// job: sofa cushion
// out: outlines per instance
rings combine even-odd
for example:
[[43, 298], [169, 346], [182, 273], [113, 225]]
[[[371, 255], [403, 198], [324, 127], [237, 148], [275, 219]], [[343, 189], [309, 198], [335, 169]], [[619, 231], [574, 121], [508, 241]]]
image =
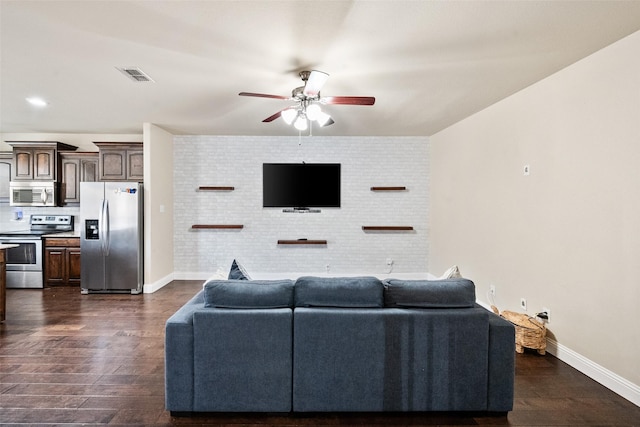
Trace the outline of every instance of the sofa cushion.
[[475, 303], [475, 284], [470, 280], [462, 278], [453, 278], [455, 279], [433, 280], [409, 280], [387, 279], [384, 283], [384, 303], [386, 307], [408, 307], [431, 308], [458, 308], [473, 307]]
[[285, 308], [293, 306], [293, 290], [294, 282], [288, 279], [282, 280], [212, 280], [204, 284], [204, 297], [205, 307], [231, 308], [241, 308], [245, 309], [256, 308]]
[[296, 307], [336, 307], [357, 308], [384, 307], [382, 282], [374, 277], [322, 277], [304, 276], [297, 279], [294, 289]]
[[493, 315], [483, 308], [429, 310], [418, 308], [362, 308], [296, 307], [293, 318], [294, 353], [293, 366], [293, 410], [299, 412], [342, 412], [413, 411], [479, 411], [487, 408], [487, 378], [489, 330], [488, 317]]
[[292, 321], [293, 313], [291, 308], [235, 310], [237, 309], [204, 309], [194, 313], [193, 321], [194, 337], [193, 350], [194, 356], [192, 362], [195, 373], [193, 380], [194, 411], [215, 412], [289, 412], [291, 408], [292, 382]]

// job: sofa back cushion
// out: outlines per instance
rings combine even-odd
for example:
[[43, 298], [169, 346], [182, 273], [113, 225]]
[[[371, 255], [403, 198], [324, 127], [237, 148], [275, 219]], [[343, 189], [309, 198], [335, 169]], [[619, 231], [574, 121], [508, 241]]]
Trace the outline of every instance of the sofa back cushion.
[[332, 307], [363, 308], [384, 307], [383, 290], [383, 283], [375, 277], [322, 277], [304, 276], [297, 279], [295, 286], [295, 307]]
[[284, 280], [211, 280], [204, 284], [204, 297], [205, 307], [230, 308], [248, 309], [255, 308], [289, 308], [293, 307], [293, 295], [294, 281], [286, 279]]
[[470, 280], [462, 278], [452, 278], [454, 279], [432, 280], [408, 280], [388, 279], [384, 281], [384, 303], [385, 307], [406, 307], [429, 308], [460, 308], [473, 307], [475, 303], [475, 284]]

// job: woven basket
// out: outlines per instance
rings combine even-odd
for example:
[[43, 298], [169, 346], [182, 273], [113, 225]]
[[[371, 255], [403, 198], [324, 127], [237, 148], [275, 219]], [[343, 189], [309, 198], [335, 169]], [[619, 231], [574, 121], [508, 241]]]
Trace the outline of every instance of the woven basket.
[[523, 353], [523, 347], [534, 349], [540, 354], [544, 355], [546, 351], [546, 326], [541, 322], [532, 317], [525, 314], [504, 310], [501, 314], [495, 306], [491, 306], [493, 311], [510, 322], [515, 326], [515, 330], [516, 352]]

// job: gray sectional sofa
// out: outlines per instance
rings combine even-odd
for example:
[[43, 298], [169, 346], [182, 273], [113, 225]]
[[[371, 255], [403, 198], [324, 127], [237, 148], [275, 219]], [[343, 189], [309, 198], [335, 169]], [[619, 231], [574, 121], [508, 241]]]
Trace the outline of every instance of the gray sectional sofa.
[[513, 406], [515, 350], [514, 328], [512, 324], [476, 304], [474, 282], [462, 278], [442, 280], [382, 280], [372, 277], [309, 277], [293, 280], [212, 280], [205, 283], [202, 290], [166, 321], [165, 372], [166, 408], [174, 414], [197, 412], [328, 412], [435, 411], [473, 411], [508, 412]]

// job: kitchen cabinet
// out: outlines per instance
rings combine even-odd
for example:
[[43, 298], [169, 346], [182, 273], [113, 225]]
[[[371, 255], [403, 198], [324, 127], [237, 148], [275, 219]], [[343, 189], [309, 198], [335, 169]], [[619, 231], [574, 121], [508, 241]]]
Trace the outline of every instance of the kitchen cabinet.
[[55, 180], [56, 176], [55, 171], [55, 150], [43, 148], [14, 148], [14, 160], [15, 158], [13, 180]]
[[6, 316], [6, 249], [2, 248], [0, 251], [0, 322], [5, 320]]
[[7, 143], [13, 147], [13, 156], [12, 180], [17, 181], [55, 181], [59, 179], [59, 160], [57, 154], [62, 151], [72, 151], [77, 149], [77, 147], [58, 142], [24, 141], [7, 141]]
[[99, 149], [99, 181], [131, 181], [142, 182], [144, 178], [143, 146], [142, 143], [120, 142], [93, 142]]
[[99, 159], [98, 152], [66, 152], [60, 154], [61, 168], [60, 205], [67, 206], [79, 205], [80, 201], [80, 182], [94, 182], [98, 180], [98, 167]]
[[0, 152], [0, 203], [9, 203], [10, 199], [10, 188], [9, 184], [11, 179], [11, 175], [13, 154], [12, 152]]
[[44, 285], [49, 286], [72, 285], [79, 286], [81, 277], [81, 258], [80, 241], [79, 237], [45, 237], [44, 242]]

